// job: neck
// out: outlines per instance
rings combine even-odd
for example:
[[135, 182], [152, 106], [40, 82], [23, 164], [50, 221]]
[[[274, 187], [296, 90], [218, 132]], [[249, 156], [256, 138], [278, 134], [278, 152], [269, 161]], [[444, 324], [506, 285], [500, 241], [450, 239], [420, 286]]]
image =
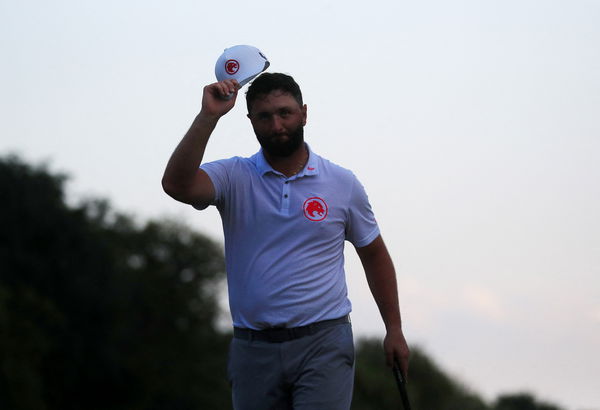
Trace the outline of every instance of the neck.
[[305, 143], [303, 143], [297, 150], [287, 157], [282, 157], [269, 155], [266, 151], [262, 150], [265, 158], [272, 168], [288, 177], [290, 177], [300, 172], [307, 163], [309, 154]]

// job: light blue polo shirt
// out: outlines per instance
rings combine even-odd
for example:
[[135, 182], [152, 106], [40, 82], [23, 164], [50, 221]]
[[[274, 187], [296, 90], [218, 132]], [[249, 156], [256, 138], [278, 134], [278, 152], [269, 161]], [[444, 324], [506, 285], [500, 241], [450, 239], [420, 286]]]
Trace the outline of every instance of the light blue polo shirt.
[[368, 246], [380, 233], [364, 189], [353, 173], [313, 153], [309, 150], [309, 160], [301, 172], [289, 178], [271, 168], [261, 151], [249, 158], [236, 157], [203, 164], [201, 168], [206, 171], [213, 183], [216, 194], [214, 202], [220, 213], [223, 223], [230, 309], [234, 326], [255, 329], [280, 326], [294, 327], [344, 316], [352, 310], [348, 297], [344, 268], [344, 241], [348, 240], [357, 247]]

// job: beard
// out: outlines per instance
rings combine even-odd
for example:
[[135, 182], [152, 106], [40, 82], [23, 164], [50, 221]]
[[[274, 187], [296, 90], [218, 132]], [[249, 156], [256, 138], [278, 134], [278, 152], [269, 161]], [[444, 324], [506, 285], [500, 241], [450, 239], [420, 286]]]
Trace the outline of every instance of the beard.
[[275, 157], [289, 157], [301, 147], [304, 141], [303, 134], [304, 125], [299, 125], [296, 129], [283, 135], [289, 136], [286, 140], [282, 140], [279, 138], [281, 134], [261, 135], [255, 132], [257, 138], [263, 150], [269, 155]]

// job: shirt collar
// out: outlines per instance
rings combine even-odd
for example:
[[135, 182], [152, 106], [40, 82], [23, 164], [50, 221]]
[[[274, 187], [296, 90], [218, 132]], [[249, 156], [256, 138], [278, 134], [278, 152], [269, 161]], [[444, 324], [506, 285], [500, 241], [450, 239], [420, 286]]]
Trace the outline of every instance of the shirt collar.
[[318, 159], [317, 161], [318, 156], [315, 153], [314, 154], [307, 143], [306, 145], [309, 157], [307, 162], [304, 168], [296, 175], [297, 177], [306, 176], [318, 175], [319, 172], [318, 167]]
[[[318, 155], [314, 154], [310, 148], [311, 147], [307, 143], [305, 148], [307, 148], [309, 157], [307, 162], [304, 168], [297, 174], [289, 178], [298, 178], [304, 176], [309, 176], [318, 175], [319, 171], [318, 166]], [[259, 174], [262, 176], [270, 172], [281, 176], [281, 173], [273, 169], [264, 156], [262, 147], [253, 157], [255, 165]]]

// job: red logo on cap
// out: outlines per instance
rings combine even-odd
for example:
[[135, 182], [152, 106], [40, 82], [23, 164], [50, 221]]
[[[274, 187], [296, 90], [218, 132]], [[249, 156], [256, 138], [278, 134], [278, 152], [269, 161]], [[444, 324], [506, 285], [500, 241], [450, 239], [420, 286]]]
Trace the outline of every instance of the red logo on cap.
[[225, 69], [228, 74], [231, 75], [235, 74], [239, 69], [239, 65], [238, 61], [234, 60], [235, 59], [230, 59], [225, 62]]
[[327, 216], [328, 212], [328, 207], [325, 201], [318, 197], [313, 197], [306, 200], [303, 205], [304, 213], [305, 217], [312, 221], [320, 221], [324, 220]]

